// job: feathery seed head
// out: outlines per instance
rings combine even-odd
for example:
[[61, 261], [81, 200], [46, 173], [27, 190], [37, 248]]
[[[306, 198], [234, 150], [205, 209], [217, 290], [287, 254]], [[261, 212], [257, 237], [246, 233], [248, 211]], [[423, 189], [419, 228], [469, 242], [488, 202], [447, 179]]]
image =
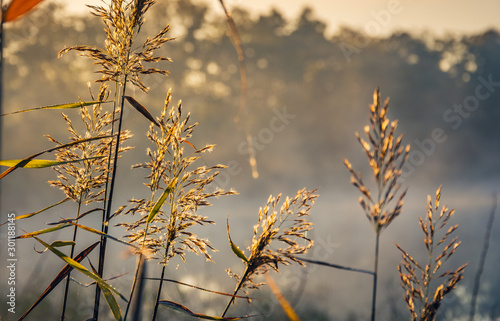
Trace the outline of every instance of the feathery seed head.
[[[376, 182], [377, 182], [377, 193], [371, 192], [366, 186], [362, 178], [361, 172], [356, 173], [347, 158], [344, 162], [348, 170], [351, 174], [351, 182], [358, 189], [362, 195], [359, 201], [366, 215], [374, 227], [377, 234], [389, 225], [401, 212], [403, 204], [403, 199], [406, 194], [406, 190], [400, 191], [401, 186], [398, 181], [402, 173], [402, 169], [408, 158], [410, 146], [402, 147], [401, 144], [403, 136], [395, 137], [395, 133], [397, 126], [397, 121], [390, 121], [387, 115], [389, 103], [387, 98], [381, 107], [380, 92], [377, 87], [373, 95], [373, 103], [369, 106], [370, 112], [370, 125], [363, 127], [368, 140], [363, 139], [357, 132], [356, 136], [366, 154]], [[391, 201], [399, 194], [395, 204], [392, 208], [388, 208]], [[375, 199], [374, 195], [379, 195]]]

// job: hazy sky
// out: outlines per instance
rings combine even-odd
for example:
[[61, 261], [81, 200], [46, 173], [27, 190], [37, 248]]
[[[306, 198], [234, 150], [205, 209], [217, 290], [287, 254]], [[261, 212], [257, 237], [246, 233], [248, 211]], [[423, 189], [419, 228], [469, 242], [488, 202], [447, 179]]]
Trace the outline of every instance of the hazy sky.
[[[363, 29], [367, 32], [383, 34], [402, 29], [416, 31], [428, 30], [440, 34], [448, 32], [464, 32], [468, 33], [481, 32], [488, 28], [500, 29], [500, 0], [480, 0], [476, 1], [464, 0], [359, 0], [351, 1], [309, 0], [226, 0], [228, 7], [241, 6], [250, 9], [255, 13], [262, 12], [268, 12], [273, 7], [277, 8], [289, 18], [295, 18], [306, 5], [311, 6], [314, 10], [316, 16], [330, 25], [329, 31], [334, 31], [340, 25], [348, 25]], [[101, 0], [58, 0], [56, 1], [70, 3], [72, 10], [79, 11], [86, 10], [84, 4], [94, 3], [92, 4], [102, 3]], [[213, 3], [215, 10], [221, 10], [219, 0], [204, 0], [208, 3]]]

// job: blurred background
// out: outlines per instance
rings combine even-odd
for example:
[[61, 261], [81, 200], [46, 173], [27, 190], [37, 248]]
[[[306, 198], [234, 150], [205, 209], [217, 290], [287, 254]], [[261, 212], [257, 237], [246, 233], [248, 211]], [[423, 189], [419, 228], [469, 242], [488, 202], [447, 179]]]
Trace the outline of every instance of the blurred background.
[[[152, 36], [170, 23], [170, 36], [177, 39], [165, 45], [160, 53], [174, 60], [161, 66], [170, 71], [170, 77], [155, 76], [143, 78], [151, 89], [148, 95], [136, 90], [131, 93], [155, 115], [159, 115], [168, 89], [172, 88], [173, 104], [180, 100], [198, 123], [192, 142], [195, 146], [217, 143], [215, 150], [204, 159], [209, 165], [220, 163], [231, 166], [216, 179], [217, 186], [236, 189], [240, 195], [213, 200], [214, 206], [201, 210], [218, 224], [197, 230], [200, 236], [209, 238], [219, 251], [213, 254], [215, 263], [205, 263], [204, 258], [188, 255], [187, 262], [173, 261], [168, 268], [169, 277], [219, 291], [232, 292], [236, 281], [229, 279], [223, 269], [242, 272], [241, 262], [233, 256], [228, 247], [225, 220], [229, 213], [233, 241], [245, 249], [250, 243], [259, 207], [265, 205], [269, 194], [295, 195], [299, 188], [318, 189], [319, 197], [312, 210], [315, 245], [307, 258], [372, 270], [375, 233], [358, 203], [358, 191], [352, 185], [342, 159], [348, 158], [374, 189], [366, 158], [354, 135], [367, 125], [373, 91], [379, 86], [383, 99], [390, 96], [389, 119], [399, 119], [398, 132], [412, 148], [402, 184], [409, 188], [402, 213], [381, 236], [378, 312], [380, 320], [409, 320], [396, 267], [401, 259], [394, 241], [418, 259], [426, 258], [418, 217], [425, 214], [427, 196], [443, 185], [442, 202], [457, 211], [452, 223], [459, 224], [460, 247], [449, 262], [450, 269], [469, 261], [463, 283], [444, 300], [439, 320], [467, 320], [471, 289], [492, 203], [492, 194], [498, 190], [500, 150], [500, 64], [499, 3], [495, 1], [470, 2], [462, 1], [372, 1], [341, 3], [312, 0], [307, 8], [302, 1], [227, 1], [242, 38], [248, 75], [247, 109], [240, 121], [253, 135], [259, 178], [252, 178], [244, 132], [233, 122], [239, 110], [240, 90], [239, 65], [226, 20], [217, 1], [159, 1], [149, 12], [141, 35]], [[4, 113], [35, 107], [90, 99], [87, 83], [100, 78], [91, 60], [70, 53], [57, 60], [57, 52], [65, 47], [84, 44], [102, 46], [104, 36], [100, 19], [89, 14], [81, 2], [46, 1], [24, 18], [5, 27]], [[317, 266], [305, 268], [283, 267], [280, 274], [272, 274], [303, 320], [367, 320], [370, 312], [371, 277]], [[68, 136], [60, 111], [43, 111], [3, 117], [1, 144], [3, 159], [23, 158], [53, 145], [43, 135], [63, 140]], [[0, 212], [3, 219], [9, 212], [18, 215], [34, 212], [64, 198], [63, 193], [47, 184], [57, 173], [47, 170], [18, 170], [1, 181]], [[40, 247], [31, 240], [18, 240], [18, 310], [21, 314], [50, 282], [63, 265], [53, 253], [36, 254]], [[131, 199], [150, 195], [143, 183], [146, 173], [129, 167], [146, 159], [148, 121], [133, 110], [126, 109], [124, 126], [135, 134], [128, 144], [136, 148], [122, 156], [118, 173], [116, 208]], [[495, 320], [500, 317], [499, 220], [494, 223], [490, 248], [483, 275], [476, 320]], [[165, 292], [168, 299], [176, 300], [198, 312], [219, 315], [227, 299], [170, 284]], [[113, 260], [107, 260], [106, 278], [127, 273], [113, 283], [127, 294], [135, 263], [122, 246], [110, 244]], [[284, 318], [272, 295], [265, 289], [250, 295], [260, 298], [250, 307], [241, 301], [232, 311], [253, 314], [267, 313], [269, 320]], [[17, 224], [18, 233], [40, 229], [47, 223], [75, 215], [71, 203]], [[74, 286], [71, 321], [90, 317], [94, 289]], [[58, 313], [62, 292], [58, 289], [32, 313], [34, 318]], [[47, 237], [45, 241], [71, 238], [69, 230]], [[165, 311], [171, 320], [183, 320], [179, 313]], [[112, 228], [112, 236], [124, 236], [123, 228]], [[158, 268], [154, 261], [147, 266], [152, 275]], [[99, 218], [88, 218], [86, 224], [96, 226]], [[78, 111], [66, 112], [77, 123]], [[88, 234], [88, 244], [95, 242], [95, 236]], [[8, 275], [2, 262], [0, 273]], [[5, 245], [0, 250], [5, 258]]]

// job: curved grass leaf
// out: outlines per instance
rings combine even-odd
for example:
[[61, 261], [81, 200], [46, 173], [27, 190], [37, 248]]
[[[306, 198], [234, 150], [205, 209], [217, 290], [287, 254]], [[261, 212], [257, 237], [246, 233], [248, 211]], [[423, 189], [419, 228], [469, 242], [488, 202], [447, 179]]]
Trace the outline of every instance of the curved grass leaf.
[[147, 221], [145, 221], [149, 224], [153, 220], [164, 203], [174, 188], [177, 182], [177, 177], [172, 180], [164, 191], [161, 196], [155, 204], [148, 216]]
[[[58, 247], [71, 246], [77, 244], [73, 241], [55, 241], [50, 244], [53, 247]], [[45, 249], [41, 251], [35, 250], [37, 253], [41, 254], [48, 250], [48, 248], [45, 248]]]
[[104, 136], [99, 136], [88, 138], [83, 139], [75, 141], [62, 145], [58, 146], [39, 152], [28, 157], [22, 160], [18, 163], [15, 165], [10, 167], [1, 174], [0, 175], [0, 179], [4, 178], [6, 176], [12, 172], [16, 169], [20, 167], [22, 167], [28, 163], [33, 159], [45, 153], [53, 152], [54, 151], [75, 145], [86, 142], [100, 139], [109, 138], [113, 136], [111, 135], [102, 135]]
[[[99, 284], [99, 286], [101, 289], [103, 295], [115, 319], [121, 321], [122, 319], [121, 312], [120, 308], [110, 290], [110, 289]], [[89, 261], [90, 265], [94, 274], [98, 276], [98, 272], [90, 262], [90, 259]]]
[[138, 247], [134, 245], [121, 240], [110, 235], [90, 227], [78, 224], [74, 222], [67, 221], [68, 223], [78, 227], [89, 232], [100, 235], [101, 236], [106, 237], [117, 242], [139, 249]]
[[240, 248], [233, 243], [230, 236], [229, 226], [228, 217], [227, 218], [227, 230], [229, 242], [232, 250], [234, 254], [243, 260], [247, 263], [249, 262], [244, 253]]
[[30, 238], [35, 237], [39, 235], [48, 233], [56, 231], [67, 227], [72, 225], [69, 223], [63, 223], [65, 224], [60, 224], [56, 226], [29, 233], [24, 234], [20, 236], [17, 236], [16, 239]]
[[120, 308], [114, 298], [113, 293], [117, 295], [125, 301], [127, 301], [124, 296], [120, 293], [112, 286], [103, 280], [97, 275], [89, 271], [82, 265], [69, 257], [55, 248], [51, 246], [35, 236], [34, 238], [39, 242], [46, 247], [72, 267], [87, 276], [95, 280], [98, 284], [101, 289], [110, 308], [114, 315], [116, 320], [122, 320], [121, 315]]
[[[19, 215], [21, 216], [17, 216], [13, 219], [16, 220], [23, 219], [31, 217], [41, 213], [47, 210], [63, 203], [71, 199], [69, 197], [64, 199], [63, 200], [49, 206], [44, 208], [44, 209], [29, 214]], [[0, 225], [1, 226], [5, 224], [9, 222], [5, 222], [1, 224]]]
[[21, 113], [32, 111], [50, 109], [69, 109], [80, 108], [86, 106], [104, 103], [108, 103], [106, 102], [95, 101], [92, 101], [88, 102], [81, 102], [65, 104], [56, 105], [39, 107], [22, 110], [9, 113], [0, 115], [0, 117], [16, 114]]
[[43, 168], [61, 165], [69, 163], [81, 162], [82, 161], [102, 158], [105, 156], [100, 156], [96, 157], [93, 157], [75, 160], [67, 161], [40, 160], [31, 160], [22, 166], [16, 166], [24, 160], [19, 159], [9, 160], [0, 160], [0, 166], [4, 166], [11, 167], [15, 166], [25, 168], [35, 169], [36, 168]]
[[43, 0], [13, 0], [3, 14], [2, 23], [12, 21], [17, 19], [31, 10]]
[[129, 103], [139, 112], [144, 116], [150, 121], [154, 123], [157, 127], [160, 127], [160, 124], [158, 123], [147, 109], [146, 107], [145, 107], [132, 97], [130, 96], [124, 96]]
[[[71, 276], [71, 281], [80, 286], [86, 288], [96, 284], [95, 280], [89, 283], [85, 283], [78, 281], [72, 277]], [[129, 273], [130, 272], [126, 272], [126, 273], [121, 274], [117, 276], [111, 277], [104, 280], [107, 282], [116, 279], [117, 279]], [[89, 261], [90, 263], [90, 260]], [[91, 265], [92, 267], [92, 264]]]
[[[61, 281], [65, 279], [68, 274], [70, 273], [73, 268], [67, 263], [63, 268], [53, 280], [40, 296], [33, 304], [18, 320], [18, 321], [22, 320], [50, 293]], [[100, 243], [96, 242], [85, 249], [77, 255], [74, 259], [75, 262], [80, 262]]]
[[64, 218], [56, 222], [45, 223], [48, 225], [57, 225], [63, 223], [68, 223], [75, 222], [79, 220], [85, 216], [91, 213], [98, 211], [103, 211], [103, 209], [101, 208], [96, 208], [89, 210], [81, 214], [76, 218]]
[[253, 316], [233, 317], [215, 317], [193, 312], [186, 307], [178, 303], [166, 300], [160, 300], [159, 302], [160, 304], [170, 308], [184, 313], [191, 316], [202, 319], [213, 320], [229, 320], [227, 321], [235, 320], [239, 320], [251, 317]]

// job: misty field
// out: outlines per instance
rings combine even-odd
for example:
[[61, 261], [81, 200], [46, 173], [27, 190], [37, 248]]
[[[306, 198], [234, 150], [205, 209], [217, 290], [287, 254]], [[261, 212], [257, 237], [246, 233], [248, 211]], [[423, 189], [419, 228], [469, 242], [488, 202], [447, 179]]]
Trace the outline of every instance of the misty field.
[[500, 321], [500, 292], [497, 206], [500, 154], [500, 94], [500, 35], [495, 29], [472, 35], [396, 32], [384, 37], [346, 26], [331, 34], [311, 9], [305, 8], [295, 21], [288, 21], [277, 9], [258, 16], [220, 0], [215, 5], [199, 1], [109, 0], [88, 8], [87, 15], [69, 15], [63, 6], [44, 0], [12, 0], [3, 7], [1, 50], [0, 132], [1, 298], [0, 320], [384, 320]]

